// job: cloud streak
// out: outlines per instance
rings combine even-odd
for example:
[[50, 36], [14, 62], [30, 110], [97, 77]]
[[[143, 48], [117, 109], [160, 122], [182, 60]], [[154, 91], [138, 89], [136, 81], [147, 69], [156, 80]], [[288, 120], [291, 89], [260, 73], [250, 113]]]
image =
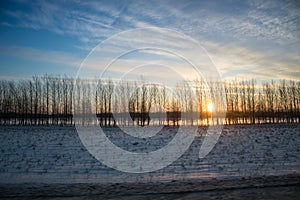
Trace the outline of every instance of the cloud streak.
[[[224, 11], [216, 10], [217, 6], [231, 7], [230, 3], [226, 2], [220, 5], [216, 5], [204, 4], [200, 2], [188, 1], [184, 3], [180, 1], [178, 2], [169, 1], [159, 2], [155, 1], [147, 2], [135, 2], [113, 3], [109, 3], [103, 4], [96, 1], [83, 2], [77, 1], [67, 4], [63, 2], [57, 3], [50, 1], [27, 2], [32, 5], [32, 12], [30, 13], [20, 10], [11, 11], [11, 10], [6, 11], [6, 14], [18, 20], [18, 25], [29, 28], [38, 29], [46, 29], [59, 34], [68, 34], [77, 36], [83, 43], [96, 39], [97, 41], [120, 31], [130, 28], [135, 28], [149, 26], [159, 26], [173, 28], [189, 33], [212, 33], [229, 34], [237, 39], [242, 39], [246, 37], [252, 37], [263, 40], [299, 40], [299, 11], [292, 10], [294, 6], [292, 2], [284, 3], [281, 1], [272, 1], [267, 4], [265, 2], [259, 3], [250, 1], [236, 8], [236, 12], [224, 9]], [[237, 12], [242, 9], [244, 12]]]
[[[79, 50], [89, 51], [102, 41], [117, 33], [128, 29], [153, 26], [164, 27], [177, 30], [195, 38], [205, 47], [225, 79], [240, 77], [283, 78], [299, 79], [299, 57], [296, 52], [300, 52], [300, 13], [299, 4], [293, 1], [246, 1], [233, 3], [229, 1], [174, 1], [169, 0], [163, 1], [108, 1], [104, 2], [94, 1], [81, 1], [76, 0], [64, 2], [42, 1], [28, 1], [16, 2], [20, 7], [6, 9], [2, 15], [14, 20], [1, 20], [0, 27], [18, 27], [39, 30], [47, 30], [63, 36], [75, 37], [79, 42], [73, 46]], [[5, 47], [8, 53], [16, 56], [25, 57], [29, 59], [38, 59], [48, 62], [53, 62], [70, 66], [81, 62], [70, 52], [47, 52], [37, 49], [25, 47]], [[185, 45], [179, 40], [169, 35], [168, 39], [155, 41], [166, 47], [182, 49]], [[118, 51], [122, 47], [117, 42], [111, 51]], [[186, 48], [189, 54], [196, 56], [192, 49]], [[127, 38], [129, 43], [136, 38]], [[25, 5], [30, 9], [23, 9]], [[289, 48], [293, 52], [287, 52]], [[163, 54], [161, 51], [156, 54]]]
[[29, 60], [42, 61], [49, 63], [58, 64], [71, 67], [76, 67], [76, 68], [80, 65], [81, 61], [81, 59], [71, 54], [63, 52], [55, 51], [50, 51], [42, 50], [34, 48], [27, 47], [13, 46], [9, 46], [3, 47], [4, 46], [0, 47], [0, 55], [5, 56], [11, 56], [19, 58], [24, 58]]

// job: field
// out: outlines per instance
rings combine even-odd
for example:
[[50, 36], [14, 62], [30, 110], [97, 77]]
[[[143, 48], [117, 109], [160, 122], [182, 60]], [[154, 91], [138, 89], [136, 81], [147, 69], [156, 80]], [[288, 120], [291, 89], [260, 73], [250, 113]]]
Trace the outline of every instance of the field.
[[[193, 199], [204, 197], [208, 198], [236, 196], [258, 193], [255, 197], [262, 195], [278, 197], [282, 195], [291, 198], [299, 194], [300, 152], [300, 124], [264, 124], [260, 125], [232, 125], [224, 127], [222, 134], [213, 150], [203, 159], [197, 158], [206, 127], [199, 127], [198, 134], [188, 151], [172, 164], [158, 171], [142, 174], [132, 174], [120, 172], [109, 168], [102, 164], [91, 155], [82, 144], [77, 134], [75, 127], [33, 126], [0, 126], [0, 191], [3, 197], [31, 196], [42, 197], [97, 197], [102, 196], [114, 198], [121, 197], [141, 198], [144, 194], [150, 197], [180, 198], [179, 194], [184, 194], [186, 198]], [[173, 137], [176, 132], [176, 127], [165, 127], [162, 131], [150, 139], [139, 139], [127, 136], [116, 128], [104, 128], [106, 134], [112, 142], [124, 149], [135, 152], [153, 151], [166, 145]], [[238, 192], [233, 189], [239, 188]]]

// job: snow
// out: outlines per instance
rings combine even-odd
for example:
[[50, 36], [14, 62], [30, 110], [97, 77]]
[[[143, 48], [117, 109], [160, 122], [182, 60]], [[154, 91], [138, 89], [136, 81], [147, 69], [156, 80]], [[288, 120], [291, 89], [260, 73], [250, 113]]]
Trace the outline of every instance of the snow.
[[[92, 156], [82, 144], [77, 134], [75, 127], [37, 127], [4, 126], [0, 127], [0, 183], [110, 183], [133, 182], [164, 182], [221, 179], [247, 177], [257, 177], [271, 175], [284, 175], [294, 173], [300, 173], [300, 124], [265, 124], [263, 125], [236, 125], [224, 126], [222, 134], [213, 150], [203, 159], [199, 159], [199, 150], [207, 127], [199, 127], [198, 134], [187, 152], [172, 164], [160, 170], [151, 173], [137, 174], [125, 173], [107, 167]], [[126, 150], [136, 152], [147, 152], [156, 150], [167, 144], [176, 134], [177, 128], [169, 127], [164, 127], [160, 133], [150, 138], [136, 138], [126, 134], [116, 128], [103, 128], [108, 138], [116, 145]]]

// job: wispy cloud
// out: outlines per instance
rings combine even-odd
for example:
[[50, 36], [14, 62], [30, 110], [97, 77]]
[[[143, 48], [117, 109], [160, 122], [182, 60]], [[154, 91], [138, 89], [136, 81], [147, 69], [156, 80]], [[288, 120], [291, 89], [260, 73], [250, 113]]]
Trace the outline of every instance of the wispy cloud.
[[[109, 1], [102, 2], [96, 1], [81, 1], [76, 0], [59, 2], [47, 1], [25, 1], [17, 4], [25, 5], [31, 9], [25, 9], [21, 6], [5, 10], [3, 14], [15, 20], [1, 21], [0, 26], [20, 27], [38, 30], [47, 30], [57, 34], [76, 38], [78, 42], [73, 46], [81, 50], [90, 51], [98, 44], [113, 35], [125, 30], [135, 28], [155, 26], [173, 29], [196, 38], [207, 50], [220, 71], [223, 78], [244, 77], [278, 78], [287, 77], [295, 79], [299, 78], [299, 60], [298, 53], [300, 49], [300, 8], [296, 1], [244, 1], [240, 2], [222, 1], [218, 2], [214, 1]], [[18, 56], [69, 65], [77, 65], [81, 62], [69, 52], [46, 52], [42, 50], [24, 47], [20, 48], [10, 47], [5, 47], [8, 53]], [[190, 48], [179, 38], [174, 37], [168, 33], [167, 37], [160, 37], [155, 42], [166, 48], [184, 50], [193, 57], [198, 55]], [[131, 41], [142, 44], [146, 42], [137, 38], [122, 38], [128, 41], [116, 41], [107, 53], [113, 53], [130, 46]], [[162, 32], [148, 33], [147, 37], [152, 37], [156, 34], [165, 34]], [[153, 51], [152, 54], [166, 56], [164, 52]], [[292, 49], [292, 52], [287, 52], [287, 49]]]
[[[19, 25], [29, 28], [50, 30], [59, 34], [70, 34], [79, 37], [83, 43], [96, 39], [101, 39], [125, 29], [149, 26], [160, 26], [172, 28], [183, 31], [188, 34], [195, 32], [198, 34], [205, 33], [214, 33], [229, 34], [233, 36], [237, 39], [241, 39], [247, 37], [255, 37], [256, 39], [269, 40], [299, 39], [299, 10], [295, 10], [295, 5], [291, 2], [286, 3], [281, 1], [270, 1], [258, 3], [254, 1], [250, 1], [232, 10], [226, 10], [226, 8], [231, 6], [229, 2], [223, 2], [221, 6], [213, 3], [204, 3], [191, 1], [183, 2], [164, 1], [138, 2], [112, 2], [100, 3], [96, 1], [83, 2], [77, 1], [67, 3], [61, 2], [60, 3], [49, 1], [28, 2], [33, 5], [31, 13], [20, 10], [11, 11], [6, 11], [7, 14], [15, 18], [19, 21]], [[220, 11], [220, 6], [226, 7]]]
[[[5, 14], [12, 17], [16, 19], [17, 21], [15, 25], [27, 28], [38, 30], [42, 29], [47, 30], [63, 35], [69, 35], [78, 37], [82, 43], [87, 43], [91, 40], [101, 41], [106, 37], [111, 35], [112, 32], [116, 32], [114, 27], [112, 25], [116, 17], [115, 13], [111, 7], [108, 13], [109, 8], [103, 9], [99, 9], [99, 7], [93, 6], [95, 4], [87, 4], [82, 3], [83, 8], [79, 3], [74, 2], [73, 5], [71, 1], [69, 4], [63, 2], [57, 3], [50, 1], [33, 1], [31, 2], [27, 2], [27, 4], [32, 4], [32, 10], [30, 13], [26, 11], [22, 10], [9, 10], [5, 11]], [[102, 5], [101, 8], [105, 8]], [[99, 13], [102, 11], [104, 13]]]
[[81, 61], [81, 59], [76, 56], [73, 55], [65, 52], [55, 51], [47, 51], [29, 47], [13, 46], [1, 46], [0, 49], [0, 55], [9, 56], [20, 58], [24, 58], [29, 60], [38, 61], [43, 61], [49, 63], [58, 64], [71, 67], [76, 67], [77, 69], [80, 65]]
[[286, 52], [284, 57], [280, 56], [280, 52], [266, 52], [254, 51], [250, 49], [243, 47], [235, 45], [229, 45], [212, 42], [207, 42], [203, 44], [208, 51], [213, 61], [216, 65], [220, 72], [223, 79], [236, 79], [234, 78], [247, 79], [256, 78], [264, 80], [273, 79], [280, 79], [284, 78], [291, 79], [299, 79], [300, 70], [299, 66], [300, 60], [300, 56], [295, 56], [291, 53]]

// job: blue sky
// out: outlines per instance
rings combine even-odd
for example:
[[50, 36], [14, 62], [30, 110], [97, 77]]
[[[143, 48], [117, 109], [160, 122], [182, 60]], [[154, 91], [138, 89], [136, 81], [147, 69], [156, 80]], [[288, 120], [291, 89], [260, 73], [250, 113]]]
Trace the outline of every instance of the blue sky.
[[[244, 79], [255, 78], [264, 80], [277, 79], [291, 79], [300, 80], [300, 4], [296, 1], [252, 1], [174, 1], [170, 0], [164, 1], [82, 1], [78, 0], [70, 1], [40, 1], [13, 0], [0, 2], [0, 77], [8, 79], [29, 77], [33, 75], [40, 75], [47, 74], [75, 76], [81, 63], [95, 46], [113, 35], [129, 29], [148, 27], [158, 27], [171, 29], [180, 32], [197, 40], [205, 49], [220, 73], [222, 79]], [[144, 59], [141, 52], [136, 59]], [[169, 43], [177, 43], [168, 39]], [[153, 55], [151, 59], [157, 59]]]

